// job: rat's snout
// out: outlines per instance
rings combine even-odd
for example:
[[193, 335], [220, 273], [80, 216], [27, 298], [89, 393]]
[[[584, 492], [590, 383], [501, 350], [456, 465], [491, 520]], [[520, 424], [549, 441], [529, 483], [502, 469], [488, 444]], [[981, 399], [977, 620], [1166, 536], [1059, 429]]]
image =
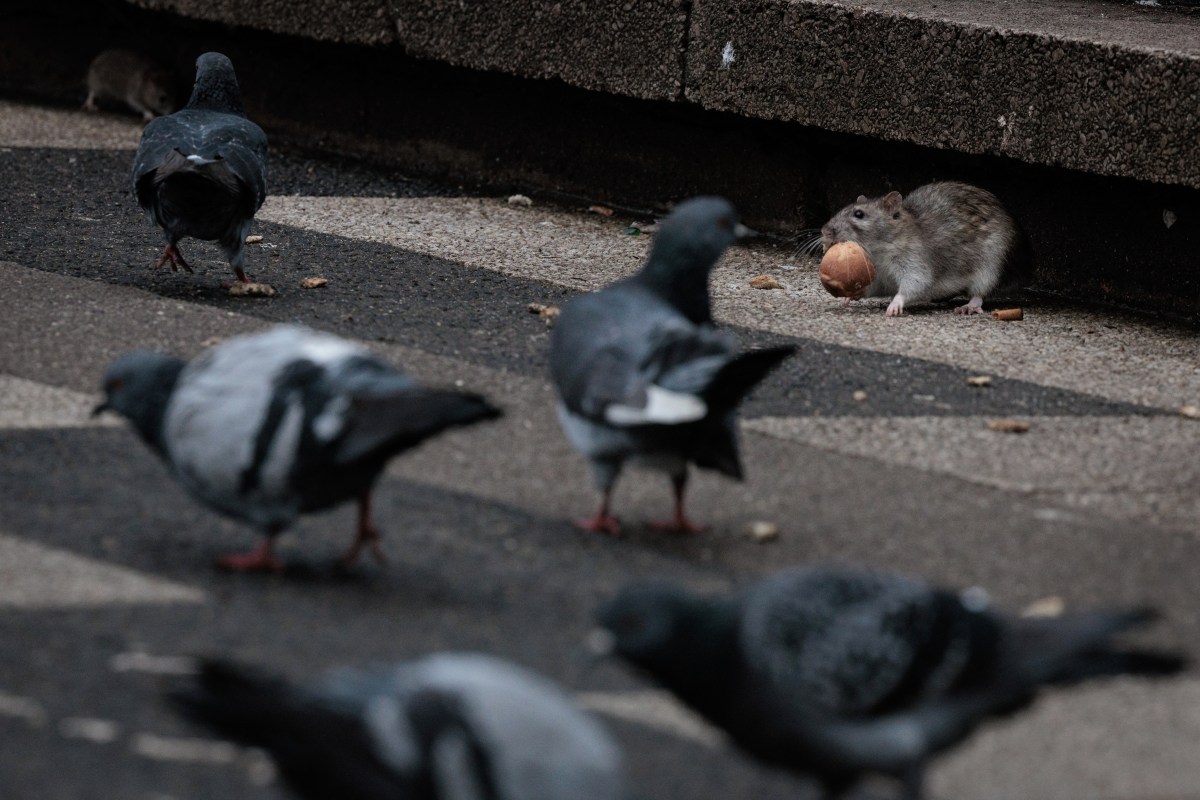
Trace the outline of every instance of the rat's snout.
[[831, 224], [827, 224], [821, 228], [821, 240], [823, 245], [826, 249], [833, 244], [839, 241], [837, 227]]

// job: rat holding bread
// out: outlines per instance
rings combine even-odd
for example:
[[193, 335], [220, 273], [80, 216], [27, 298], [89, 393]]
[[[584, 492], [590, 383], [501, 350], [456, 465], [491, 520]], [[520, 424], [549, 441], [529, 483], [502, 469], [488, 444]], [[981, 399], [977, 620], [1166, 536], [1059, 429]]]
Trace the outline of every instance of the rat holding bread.
[[1023, 239], [1014, 221], [994, 194], [962, 182], [936, 182], [919, 187], [906, 197], [895, 191], [879, 198], [869, 199], [863, 196], [834, 215], [821, 230], [821, 242], [827, 251], [840, 241], [860, 244], [877, 274], [856, 298], [894, 295], [886, 311], [887, 316], [902, 316], [905, 304], [965, 295], [970, 301], [954, 310], [957, 315], [983, 314], [982, 300], [1003, 282], [1017, 282], [1025, 278], [1016, 274]]
[[87, 76], [88, 94], [83, 106], [85, 110], [94, 111], [98, 108], [96, 102], [97, 98], [118, 101], [142, 115], [147, 122], [158, 115], [167, 115], [176, 110], [177, 106], [169, 74], [152, 61], [130, 50], [118, 49], [108, 49], [97, 55], [90, 65]]

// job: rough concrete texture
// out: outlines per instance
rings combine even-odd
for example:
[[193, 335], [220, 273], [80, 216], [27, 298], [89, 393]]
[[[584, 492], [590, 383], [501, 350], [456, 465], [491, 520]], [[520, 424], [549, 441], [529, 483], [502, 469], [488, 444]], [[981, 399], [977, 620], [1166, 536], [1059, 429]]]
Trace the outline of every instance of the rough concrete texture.
[[1200, 99], [1200, 19], [1163, 10], [1102, 5], [1084, 0], [1048, 0], [982, 3], [960, 0], [932, 4], [921, 0], [876, 0], [868, 4], [805, 0], [769, 0], [752, 4], [717, 0], [697, 0], [692, 12], [687, 65], [687, 98], [704, 106], [759, 118], [788, 120], [825, 129], [972, 153], [1005, 155], [1030, 162], [1157, 182], [1200, 186], [1200, 164], [1192, 156], [1192, 144], [1200, 138], [1200, 120], [1194, 112]]
[[458, 0], [388, 0], [397, 25], [398, 40], [411, 55], [478, 69], [494, 70], [527, 77], [560, 79], [576, 86], [644, 98], [676, 99], [681, 92], [682, 60], [688, 14], [681, 0], [641, 0], [636, 3], [596, 3], [583, 0], [528, 0], [500, 3], [463, 3]]
[[299, 3], [286, 0], [125, 0], [132, 4], [149, 10], [171, 13], [194, 19], [262, 29], [273, 32], [342, 43], [371, 44], [387, 44], [394, 39], [394, 31], [384, 0], [305, 0]]

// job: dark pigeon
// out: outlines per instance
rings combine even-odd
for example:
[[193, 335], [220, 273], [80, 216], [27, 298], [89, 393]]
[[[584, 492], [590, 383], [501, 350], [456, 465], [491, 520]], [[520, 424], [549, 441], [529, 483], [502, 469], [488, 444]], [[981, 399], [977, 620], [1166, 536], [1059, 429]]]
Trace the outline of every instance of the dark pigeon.
[[127, 417], [144, 440], [167, 462], [175, 478], [197, 499], [224, 514], [255, 526], [267, 536], [253, 553], [226, 557], [220, 565], [235, 570], [282, 569], [272, 552], [273, 539], [301, 513], [323, 509], [353, 498], [359, 502], [358, 536], [343, 560], [351, 563], [366, 544], [381, 558], [378, 533], [369, 517], [372, 485], [391, 457], [448, 428], [497, 417], [500, 412], [477, 394], [423, 387], [352, 342], [297, 327], [281, 326], [264, 332], [233, 338], [208, 350], [190, 363], [158, 353], [134, 352], [114, 360], [104, 378], [105, 400], [96, 410], [112, 409]]
[[1113, 640], [1117, 634], [1150, 621], [1155, 615], [1145, 610], [1082, 612], [1051, 618], [1022, 618], [991, 609], [978, 588], [958, 594], [897, 575], [847, 568], [821, 567], [782, 571], [730, 596], [704, 597], [664, 584], [629, 587], [598, 611], [599, 630], [590, 639], [596, 649], [614, 653], [650, 675], [731, 737], [741, 748], [765, 762], [816, 777], [831, 798], [841, 796], [865, 776], [874, 773], [901, 779], [908, 800], [920, 797], [923, 769], [931, 757], [965, 739], [984, 719], [1010, 714], [1030, 705], [1040, 688], [1123, 674], [1159, 676], [1177, 673], [1185, 665], [1181, 656], [1123, 647]]
[[609, 512], [611, 493], [623, 464], [635, 460], [666, 472], [672, 480], [675, 497], [674, 519], [655, 526], [684, 533], [700, 530], [685, 516], [684, 499], [689, 463], [742, 479], [736, 429], [736, 408], [746, 394], [796, 348], [787, 345], [739, 354], [734, 337], [713, 327], [708, 288], [709, 273], [726, 248], [745, 231], [727, 200], [703, 196], [682, 203], [662, 222], [647, 262], [639, 273], [567, 304], [555, 324], [551, 339], [550, 368], [560, 399], [559, 418], [571, 444], [589, 459], [595, 483], [604, 496], [595, 518], [576, 523], [584, 529], [618, 534], [620, 524]]
[[493, 657], [471, 654], [439, 654], [396, 666], [337, 671], [318, 684], [300, 689], [222, 662], [205, 662], [192, 686], [171, 696], [187, 715], [222, 736], [269, 752], [295, 796], [312, 800], [614, 800], [627, 797], [620, 752], [608, 733], [548, 679]]
[[174, 114], [154, 119], [144, 129], [132, 171], [133, 190], [148, 218], [163, 229], [167, 243], [156, 265], [192, 270], [178, 249], [179, 240], [185, 236], [218, 242], [240, 282], [249, 282], [244, 272], [245, 239], [254, 215], [266, 199], [267, 138], [261, 128], [246, 118], [233, 65], [225, 55], [209, 51], [197, 59], [194, 89], [186, 106]]

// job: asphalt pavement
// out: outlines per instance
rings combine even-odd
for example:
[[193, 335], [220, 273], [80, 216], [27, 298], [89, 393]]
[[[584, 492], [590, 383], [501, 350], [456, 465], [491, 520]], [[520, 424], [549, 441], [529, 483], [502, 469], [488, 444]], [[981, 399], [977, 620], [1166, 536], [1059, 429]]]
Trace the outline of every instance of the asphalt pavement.
[[[1200, 423], [1178, 410], [1200, 402], [1196, 332], [1141, 317], [1067, 305], [1033, 294], [997, 304], [1024, 307], [1021, 323], [954, 317], [948, 305], [918, 307], [902, 319], [886, 319], [878, 301], [844, 309], [817, 284], [816, 264], [785, 242], [765, 241], [730, 251], [713, 276], [716, 314], [749, 346], [794, 341], [800, 354], [763, 384], [743, 409], [745, 484], [702, 474], [694, 480], [691, 511], [711, 528], [694, 537], [663, 536], [643, 524], [669, 511], [669, 487], [662, 477], [630, 472], [618, 487], [615, 510], [629, 530], [620, 540], [579, 532], [568, 521], [594, 509], [587, 469], [558, 430], [545, 368], [549, 329], [527, 305], [560, 303], [638, 268], [652, 235], [653, 222], [534, 200], [528, 207], [457, 187], [415, 181], [361, 164], [274, 151], [269, 199], [256, 220], [246, 270], [279, 290], [275, 298], [232, 298], [220, 285], [232, 275], [210, 243], [182, 243], [196, 275], [153, 270], [162, 235], [136, 209], [127, 176], [141, 126], [127, 118], [0, 102], [0, 632], [0, 796], [7, 798], [273, 798], [286, 796], [262, 755], [211, 739], [175, 716], [160, 698], [193, 654], [229, 655], [302, 680], [335, 665], [397, 659], [446, 648], [495, 652], [561, 680], [608, 723], [624, 747], [635, 786], [644, 798], [809, 797], [811, 786], [750, 763], [659, 691], [616, 665], [584, 666], [578, 650], [594, 605], [630, 579], [667, 576], [701, 589], [722, 590], [786, 564], [830, 559], [902, 570], [942, 583], [985, 586], [997, 603], [1019, 609], [1150, 603], [1165, 611], [1149, 642], [1188, 647], [1199, 640], [1196, 440]], [[500, 422], [452, 433], [392, 463], [376, 495], [389, 562], [340, 573], [331, 566], [353, 533], [350, 507], [311, 517], [281, 538], [281, 553], [293, 566], [284, 577], [234, 576], [211, 568], [215, 555], [251, 546], [253, 533], [192, 503], [123, 423], [89, 415], [105, 363], [130, 348], [158, 348], [189, 358], [223, 337], [293, 321], [359, 340], [424, 381], [480, 390], [507, 410]], [[1169, 681], [1116, 680], [1055, 693], [1015, 720], [990, 725], [933, 769], [931, 791], [940, 798], [1200, 798], [1200, 682], [1194, 670]], [[755, 520], [778, 524], [778, 539], [759, 544], [747, 532]], [[1029, 423], [1025, 434], [996, 432], [987, 423], [1005, 418]], [[777, 277], [779, 290], [749, 287], [760, 273]], [[328, 279], [324, 288], [300, 288], [308, 276]]]

